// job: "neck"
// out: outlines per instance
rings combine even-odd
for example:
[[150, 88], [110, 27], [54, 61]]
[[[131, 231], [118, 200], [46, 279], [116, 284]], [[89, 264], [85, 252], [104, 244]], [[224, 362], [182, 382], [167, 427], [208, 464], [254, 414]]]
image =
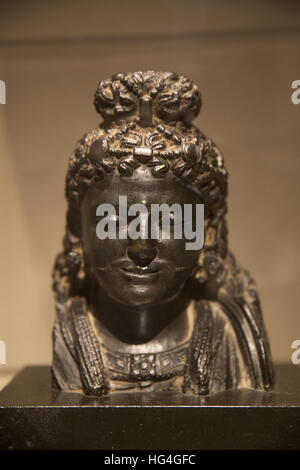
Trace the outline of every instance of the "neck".
[[174, 332], [177, 337], [186, 335], [186, 317], [184, 314], [190, 298], [187, 286], [175, 296], [164, 302], [153, 304], [130, 306], [122, 304], [109, 297], [104, 290], [98, 288], [90, 298], [90, 305], [93, 315], [106, 329], [109, 333], [119, 341], [132, 345], [136, 345], [143, 344], [155, 339], [159, 333], [166, 329], [166, 337], [174, 338]]

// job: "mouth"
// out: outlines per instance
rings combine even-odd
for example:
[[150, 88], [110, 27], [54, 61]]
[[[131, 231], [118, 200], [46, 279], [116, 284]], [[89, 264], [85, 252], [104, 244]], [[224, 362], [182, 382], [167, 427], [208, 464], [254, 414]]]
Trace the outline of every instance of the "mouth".
[[157, 276], [158, 278], [159, 272], [162, 270], [155, 264], [157, 263], [152, 263], [148, 266], [146, 267], [132, 266], [134, 265], [125, 262], [123, 266], [119, 268], [120, 271], [127, 279], [136, 281], [140, 281], [144, 282], [154, 280]]
[[158, 276], [158, 272], [154, 273], [147, 273], [139, 274], [135, 272], [131, 272], [123, 270], [121, 270], [125, 277], [130, 280], [132, 281], [139, 282], [148, 282], [153, 280], [157, 278]]

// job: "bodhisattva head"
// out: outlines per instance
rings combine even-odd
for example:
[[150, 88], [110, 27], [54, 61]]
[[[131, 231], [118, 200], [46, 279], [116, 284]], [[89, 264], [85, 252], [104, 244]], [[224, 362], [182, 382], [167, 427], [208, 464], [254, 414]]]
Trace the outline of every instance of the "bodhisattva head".
[[[219, 302], [221, 291], [225, 299], [229, 291], [225, 286], [231, 284], [232, 297], [236, 295], [233, 289], [240, 289], [253, 305], [258, 304], [256, 292], [246, 294], [240, 282], [232, 282], [234, 261], [227, 251], [226, 209], [227, 177], [222, 155], [214, 143], [206, 138], [191, 122], [200, 111], [201, 99], [197, 87], [188, 79], [176, 73], [149, 72], [121, 73], [99, 83], [93, 104], [104, 119], [99, 128], [88, 133], [79, 142], [69, 162], [66, 184], [66, 195], [68, 202], [67, 224], [63, 252], [57, 256], [54, 272], [54, 289], [57, 301], [58, 316], [68, 318], [67, 311], [90, 311], [120, 341], [138, 344], [149, 341], [163, 330], [184, 310], [191, 299]], [[170, 209], [175, 203], [183, 215], [181, 219], [175, 218], [172, 209], [167, 215], [172, 236], [164, 237], [164, 213], [160, 214], [157, 236], [152, 237], [152, 208], [165, 203]], [[195, 232], [198, 224], [197, 205], [204, 205], [204, 243], [187, 250], [187, 240], [184, 224], [188, 222]], [[192, 390], [196, 393], [207, 393], [208, 385], [198, 384], [196, 367], [191, 364], [185, 368], [184, 390]], [[88, 371], [83, 372], [79, 367], [83, 389], [88, 393], [98, 394], [109, 387], [106, 376], [93, 386], [85, 382]], [[141, 211], [127, 212], [128, 207], [137, 209], [136, 203], [149, 210], [139, 221], [139, 236], [128, 236], [130, 224]], [[113, 236], [100, 236], [97, 228], [105, 218], [106, 227], [113, 227]], [[69, 347], [76, 363], [81, 360], [76, 350], [76, 343], [70, 342]], [[75, 313], [74, 325], [64, 326], [81, 334]], [[174, 236], [175, 225], [182, 224], [182, 236]], [[99, 374], [105, 376], [103, 364], [99, 358]], [[191, 340], [195, 348], [198, 340], [195, 332]], [[193, 209], [185, 215], [184, 208], [188, 205]], [[109, 206], [114, 208], [113, 213], [103, 210]], [[126, 202], [125, 212], [119, 205]], [[90, 325], [85, 324], [91, 335]], [[137, 322], [140, 327], [135, 331]], [[103, 211], [97, 210], [102, 205]]]
[[[201, 103], [199, 92], [191, 81], [174, 73], [146, 73], [118, 74], [111, 80], [100, 82], [95, 98], [96, 110], [106, 119], [98, 129], [87, 134], [79, 143], [70, 160], [66, 185], [66, 193], [69, 204], [64, 252], [57, 260], [56, 286], [59, 293], [69, 295], [84, 294], [86, 276], [93, 279], [112, 297], [122, 303], [137, 304], [163, 301], [182, 289], [188, 279], [197, 278], [200, 283], [221, 278], [226, 251], [226, 226], [225, 221], [227, 176], [222, 157], [216, 146], [191, 124], [191, 120], [198, 114]], [[95, 213], [99, 204], [111, 203], [118, 210], [119, 196], [127, 196], [128, 207], [133, 204], [142, 203], [151, 208], [151, 204], [189, 204], [205, 204], [205, 242], [202, 250], [186, 250], [186, 238], [176, 239], [171, 235], [170, 239], [151, 239], [151, 232], [148, 239], [112, 239], [100, 240], [96, 234], [96, 226], [100, 219]], [[141, 279], [129, 274], [136, 267], [146, 267], [154, 273]], [[193, 209], [193, 224], [197, 214]]]

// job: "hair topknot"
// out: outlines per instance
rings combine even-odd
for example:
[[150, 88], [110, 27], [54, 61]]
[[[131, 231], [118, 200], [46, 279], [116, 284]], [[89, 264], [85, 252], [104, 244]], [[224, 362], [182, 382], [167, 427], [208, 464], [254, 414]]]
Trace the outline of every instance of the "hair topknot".
[[136, 115], [139, 119], [140, 124], [147, 123], [155, 117], [165, 122], [181, 121], [187, 124], [191, 122], [198, 114], [201, 106], [201, 98], [198, 88], [192, 81], [185, 77], [171, 72], [161, 72], [148, 71], [144, 72], [122, 73], [115, 74], [110, 80], [104, 80], [100, 82], [95, 94], [94, 103], [97, 112], [103, 117], [105, 121], [116, 121], [127, 117]]

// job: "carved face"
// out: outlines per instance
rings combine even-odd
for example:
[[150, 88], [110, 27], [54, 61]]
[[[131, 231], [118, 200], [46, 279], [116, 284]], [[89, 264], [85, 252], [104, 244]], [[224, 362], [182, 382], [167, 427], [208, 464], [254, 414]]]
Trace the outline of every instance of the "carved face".
[[[170, 240], [162, 237], [152, 239], [149, 231], [149, 239], [133, 239], [129, 237], [125, 239], [99, 239], [96, 233], [96, 227], [102, 217], [96, 216], [96, 209], [101, 204], [109, 203], [115, 207], [118, 216], [119, 196], [127, 196], [127, 206], [138, 203], [144, 204], [148, 208], [151, 217], [151, 204], [159, 204], [166, 203], [170, 206], [175, 203], [182, 205], [187, 204], [195, 205], [201, 203], [196, 193], [177, 178], [170, 172], [162, 177], [154, 177], [148, 167], [141, 165], [131, 177], [119, 176], [118, 174], [106, 175], [102, 181], [92, 184], [86, 193], [81, 208], [82, 239], [86, 271], [93, 275], [100, 288], [104, 289], [109, 296], [120, 303], [128, 305], [143, 305], [163, 302], [178, 294], [192, 274], [197, 265], [200, 250], [187, 250], [184, 236], [180, 239], [174, 239], [172, 224]], [[128, 224], [132, 221], [129, 215]]]

